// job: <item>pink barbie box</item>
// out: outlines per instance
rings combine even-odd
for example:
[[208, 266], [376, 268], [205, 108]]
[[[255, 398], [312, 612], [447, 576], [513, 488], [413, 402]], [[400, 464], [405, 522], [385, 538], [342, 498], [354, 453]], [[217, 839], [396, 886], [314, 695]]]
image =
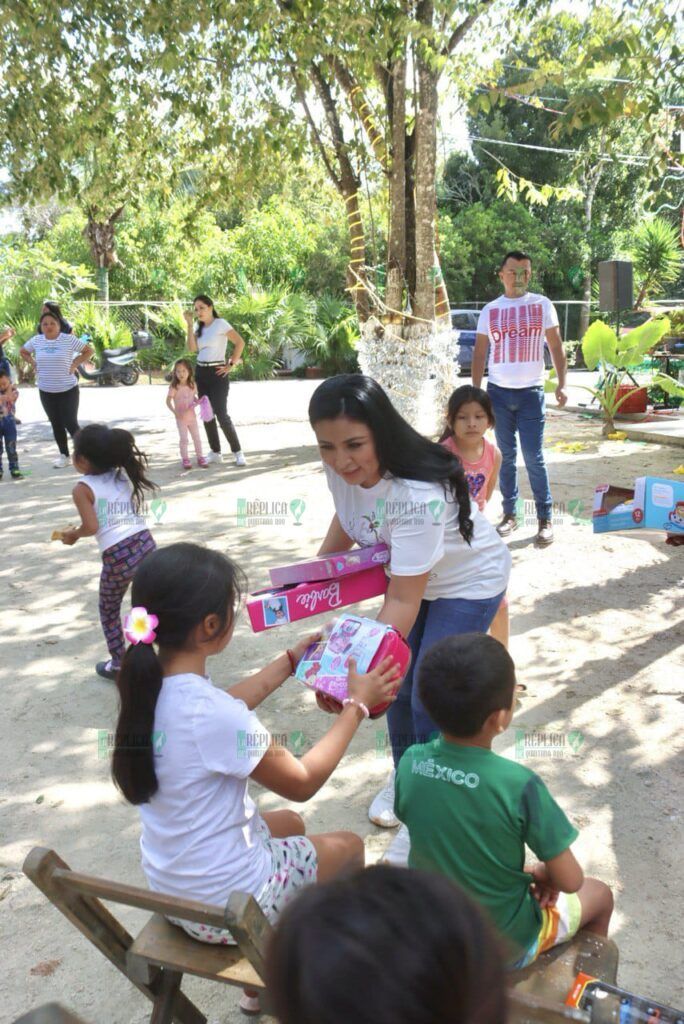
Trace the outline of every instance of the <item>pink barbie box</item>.
[[277, 567], [270, 570], [271, 583], [278, 587], [296, 583], [324, 580], [348, 575], [367, 568], [388, 563], [390, 558], [389, 549], [384, 543], [333, 553], [308, 561]]
[[[368, 672], [389, 655], [399, 664], [401, 675], [396, 684], [397, 689], [409, 666], [411, 657], [410, 649], [400, 633], [393, 627], [373, 620], [352, 615], [343, 615], [335, 624], [328, 638], [310, 646], [300, 661], [296, 673], [296, 678], [311, 688], [333, 698], [341, 703], [348, 696], [348, 664], [351, 657], [357, 661], [357, 671], [361, 674]], [[376, 718], [383, 714], [389, 706], [387, 702], [370, 708], [370, 717]]]
[[384, 594], [387, 590], [388, 580], [382, 566], [375, 566], [335, 579], [301, 583], [259, 591], [249, 596], [247, 603], [247, 610], [253, 631], [258, 632], [325, 612], [334, 611], [344, 606]]

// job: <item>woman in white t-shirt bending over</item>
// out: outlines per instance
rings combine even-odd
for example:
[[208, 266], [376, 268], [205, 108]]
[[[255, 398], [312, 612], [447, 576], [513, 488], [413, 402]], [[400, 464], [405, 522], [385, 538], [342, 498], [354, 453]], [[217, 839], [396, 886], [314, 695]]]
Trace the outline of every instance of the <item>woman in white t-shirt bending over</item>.
[[[413, 659], [395, 702], [388, 711], [388, 726], [395, 765], [409, 745], [427, 741], [438, 730], [426, 712], [413, 685], [422, 656], [437, 641], [446, 636], [471, 632], [487, 632], [507, 588], [511, 560], [509, 551], [487, 519], [470, 500], [467, 481], [459, 460], [442, 446], [423, 437], [400, 416], [379, 384], [369, 377], [353, 374], [335, 376], [316, 388], [309, 405], [309, 420], [315, 432], [336, 512], [318, 554], [381, 542], [389, 545], [391, 579], [378, 620], [393, 625], [408, 639]], [[394, 791], [392, 777], [370, 807], [369, 818], [378, 825], [392, 828], [399, 823], [393, 811]], [[323, 697], [319, 705], [335, 710]]]
[[[240, 362], [244, 341], [228, 322], [218, 316], [212, 300], [202, 293], [193, 299], [194, 315], [199, 323], [195, 332], [192, 312], [188, 311], [184, 314], [187, 325], [187, 343], [189, 351], [198, 353], [195, 377], [199, 396], [207, 396], [214, 412], [214, 418], [204, 424], [210, 448], [207, 462], [220, 461], [221, 451], [217, 420], [229, 444], [238, 466], [244, 466], [246, 462], [235, 428], [227, 409], [230, 371]], [[233, 347], [231, 355], [226, 360], [226, 350], [229, 340]]]
[[[349, 700], [328, 732], [300, 759], [273, 739], [253, 710], [288, 679], [307, 646], [319, 637], [310, 635], [262, 669], [227, 690], [214, 686], [206, 671], [206, 658], [221, 653], [231, 641], [244, 580], [241, 570], [223, 554], [191, 543], [177, 543], [150, 554], [137, 570], [132, 587], [133, 610], [125, 626], [129, 642], [118, 677], [120, 705], [112, 767], [113, 779], [127, 800], [140, 808], [142, 865], [151, 889], [223, 908], [232, 891], [252, 893], [272, 923], [301, 887], [330, 878], [344, 868], [364, 866], [364, 842], [354, 833], [338, 831], [305, 837], [302, 817], [288, 809], [260, 814], [248, 793], [248, 778], [287, 799], [302, 803], [314, 795], [330, 777], [367, 713], [366, 705], [391, 697], [399, 667], [389, 658], [368, 674], [359, 675], [349, 666]], [[209, 943], [232, 943], [229, 931], [173, 920], [196, 938]]]

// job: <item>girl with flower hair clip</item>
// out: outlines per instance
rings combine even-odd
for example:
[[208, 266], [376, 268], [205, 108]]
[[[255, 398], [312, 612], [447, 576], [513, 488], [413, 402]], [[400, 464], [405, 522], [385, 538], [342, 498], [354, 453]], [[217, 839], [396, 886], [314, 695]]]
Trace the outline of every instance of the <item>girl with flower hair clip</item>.
[[[302, 816], [288, 809], [261, 814], [247, 792], [250, 778], [285, 799], [304, 803], [320, 790], [342, 758], [370, 706], [391, 698], [399, 670], [390, 657], [364, 676], [349, 668], [349, 697], [327, 733], [300, 758], [274, 740], [254, 710], [292, 675], [306, 648], [320, 637], [308, 636], [259, 671], [225, 690], [215, 686], [207, 673], [207, 659], [224, 651], [232, 637], [245, 581], [241, 569], [223, 554], [191, 543], [177, 543], [151, 553], [136, 571], [132, 587], [133, 610], [126, 622], [127, 647], [117, 681], [120, 699], [112, 772], [115, 783], [128, 801], [140, 808], [142, 866], [151, 889], [221, 907], [233, 890], [252, 894], [272, 923], [302, 887], [333, 877], [344, 869], [364, 866], [364, 846], [360, 836], [342, 831], [306, 836]], [[172, 918], [172, 922], [202, 942], [232, 944], [230, 932]], [[241, 1006], [254, 1011], [255, 993], [246, 993]]]
[[156, 485], [147, 478], [147, 456], [138, 449], [132, 433], [100, 424], [91, 424], [78, 431], [74, 438], [73, 465], [83, 476], [73, 489], [72, 498], [81, 518], [80, 526], [56, 531], [52, 538], [72, 547], [81, 537], [95, 536], [102, 556], [102, 567], [99, 590], [99, 607], [100, 619], [110, 658], [96, 664], [96, 673], [106, 679], [116, 679], [125, 647], [121, 618], [121, 604], [134, 574], [141, 562], [157, 546], [147, 527], [143, 511], [145, 492], [155, 491]]

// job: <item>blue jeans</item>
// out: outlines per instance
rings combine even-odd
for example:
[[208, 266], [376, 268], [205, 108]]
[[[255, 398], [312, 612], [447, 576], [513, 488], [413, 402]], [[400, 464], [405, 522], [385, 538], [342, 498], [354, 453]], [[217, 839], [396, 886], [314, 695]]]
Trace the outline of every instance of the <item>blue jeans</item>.
[[17, 470], [19, 466], [16, 446], [17, 434], [14, 415], [10, 414], [5, 416], [0, 416], [0, 470], [2, 466], [3, 439], [7, 453], [10, 471]]
[[412, 658], [409, 670], [402, 683], [396, 699], [387, 712], [387, 721], [395, 768], [406, 749], [416, 743], [426, 742], [439, 730], [428, 714], [419, 698], [417, 685], [413, 686], [423, 656], [436, 642], [448, 636], [473, 632], [486, 633], [497, 611], [505, 592], [495, 597], [477, 600], [440, 598], [431, 601], [423, 599], [415, 622], [408, 637]]
[[502, 454], [502, 463], [500, 473], [500, 487], [502, 495], [504, 515], [514, 515], [519, 495], [516, 464], [517, 451], [516, 432], [520, 437], [521, 448], [535, 502], [538, 519], [552, 519], [552, 500], [543, 451], [543, 438], [545, 418], [545, 404], [543, 386], [515, 389], [501, 387], [490, 382], [487, 387], [487, 392], [491, 400], [496, 420], [495, 432], [497, 444]]

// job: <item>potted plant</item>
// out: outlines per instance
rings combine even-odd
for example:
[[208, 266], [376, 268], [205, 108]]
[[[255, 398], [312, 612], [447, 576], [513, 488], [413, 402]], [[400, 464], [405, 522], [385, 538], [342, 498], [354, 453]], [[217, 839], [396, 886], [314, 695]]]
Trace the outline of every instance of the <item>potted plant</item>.
[[[671, 377], [660, 372], [655, 372], [647, 383], [636, 385], [627, 380], [628, 374], [642, 363], [647, 352], [653, 348], [670, 329], [670, 321], [666, 318], [650, 321], [619, 337], [611, 327], [600, 321], [594, 321], [587, 330], [582, 341], [582, 350], [588, 370], [599, 369], [599, 378], [595, 387], [580, 385], [584, 390], [590, 392], [601, 408], [604, 420], [603, 435], [615, 432], [614, 418], [619, 412], [636, 411], [645, 411], [648, 388], [656, 385], [672, 396], [684, 398], [684, 388]], [[554, 390], [556, 385], [553, 371], [546, 386], [547, 390]]]

